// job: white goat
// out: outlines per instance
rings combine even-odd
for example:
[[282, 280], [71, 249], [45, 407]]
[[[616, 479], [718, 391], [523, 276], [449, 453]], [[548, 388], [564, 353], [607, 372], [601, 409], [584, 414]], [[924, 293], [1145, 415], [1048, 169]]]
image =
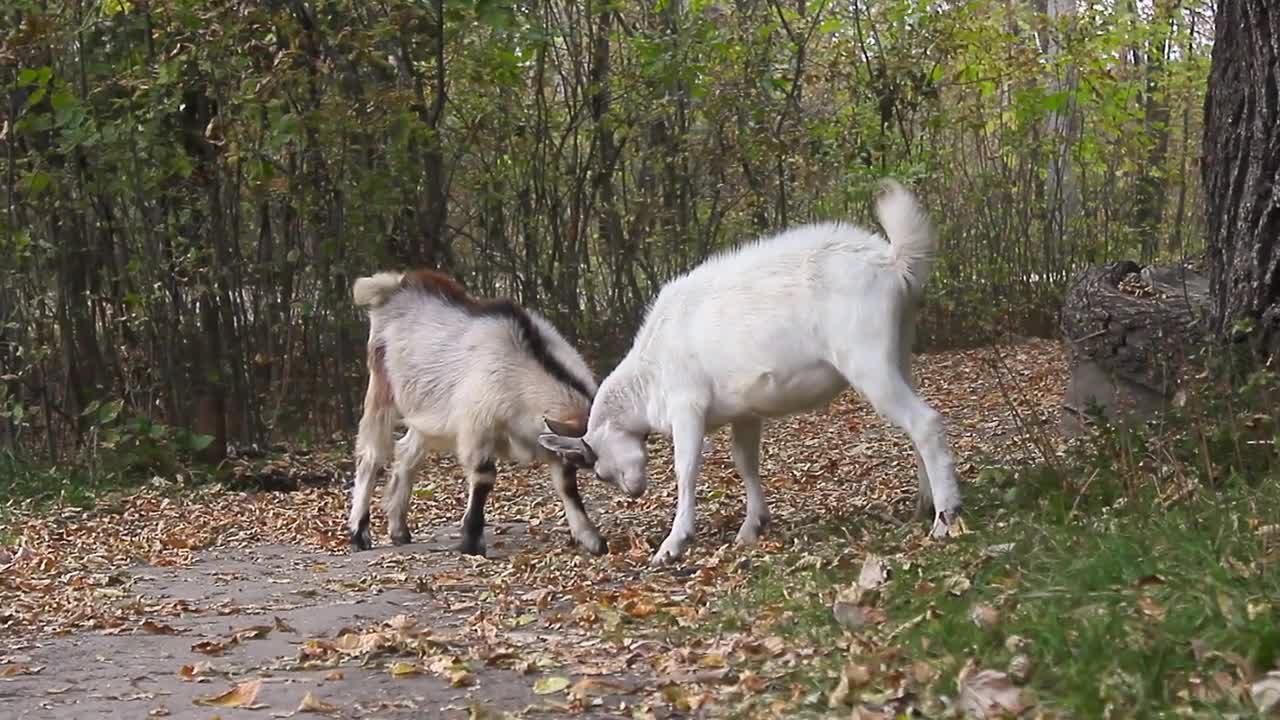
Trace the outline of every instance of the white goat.
[[754, 543], [770, 519], [759, 476], [759, 451], [763, 419], [790, 415], [824, 406], [851, 384], [881, 415], [908, 434], [916, 451], [920, 493], [918, 509], [925, 516], [936, 507], [932, 536], [943, 537], [962, 506], [941, 416], [917, 396], [911, 380], [910, 361], [916, 310], [937, 249], [933, 226], [912, 194], [889, 179], [875, 210], [888, 238], [842, 223], [820, 223], [796, 228], [721, 254], [666, 284], [652, 305], [627, 356], [602, 383], [593, 402], [584, 437], [549, 419], [539, 442], [577, 467], [588, 467], [635, 498], [643, 494], [647, 485], [645, 436], [656, 431], [672, 437], [679, 500], [671, 531], [652, 560], [655, 565], [680, 557], [694, 534], [695, 481], [700, 468], [705, 434], [731, 424], [733, 461], [746, 486], [746, 517], [736, 538], [742, 544]]
[[470, 479], [468, 505], [462, 521], [461, 552], [483, 555], [484, 504], [496, 480], [495, 459], [549, 463], [553, 485], [563, 504], [572, 538], [591, 553], [606, 553], [607, 544], [586, 514], [578, 489], [575, 469], [541, 447], [537, 440], [545, 417], [554, 418], [568, 434], [584, 432], [591, 399], [597, 388], [594, 376], [582, 358], [546, 319], [509, 301], [471, 298], [454, 280], [430, 270], [402, 273], [385, 272], [358, 279], [353, 286], [354, 302], [369, 311], [368, 362], [370, 377], [356, 444], [356, 472], [349, 518], [350, 541], [356, 551], [370, 548], [369, 508], [375, 474], [392, 457], [393, 427], [402, 420], [408, 432], [394, 446], [394, 471], [382, 498], [392, 540], [397, 545], [411, 542], [407, 518], [414, 472], [428, 451], [452, 451]]

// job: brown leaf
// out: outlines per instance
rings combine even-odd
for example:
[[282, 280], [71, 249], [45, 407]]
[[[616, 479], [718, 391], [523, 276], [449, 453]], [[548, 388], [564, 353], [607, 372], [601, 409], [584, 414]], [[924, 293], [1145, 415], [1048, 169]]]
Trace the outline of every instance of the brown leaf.
[[259, 639], [267, 637], [273, 629], [273, 626], [267, 625], [255, 625], [231, 631], [231, 636], [234, 642], [240, 642], [251, 639]]
[[253, 706], [262, 685], [262, 678], [256, 678], [239, 683], [225, 692], [218, 695], [196, 697], [194, 701], [197, 705], [248, 708]]
[[178, 630], [169, 625], [156, 622], [152, 620], [147, 620], [142, 623], [142, 628], [149, 633], [153, 634], [174, 635], [181, 634]]
[[191, 647], [192, 651], [208, 655], [217, 656], [223, 654], [230, 645], [234, 645], [239, 641], [234, 640], [228, 641], [220, 639], [210, 639], [195, 643]]
[[1157, 621], [1163, 621], [1167, 611], [1156, 601], [1148, 596], [1144, 595], [1137, 598], [1137, 605], [1143, 614]]
[[588, 697], [630, 692], [630, 688], [626, 684], [604, 677], [584, 677], [575, 683], [568, 689], [567, 696], [585, 701]]
[[273, 616], [273, 623], [274, 629], [283, 632], [292, 633], [296, 634], [297, 632], [295, 628], [288, 623], [288, 622], [277, 616]]
[[854, 691], [866, 685], [870, 680], [870, 670], [865, 666], [854, 663], [846, 663], [842, 670], [840, 680], [837, 686], [829, 695], [828, 703], [831, 708], [836, 708], [852, 704], [855, 698]]
[[977, 603], [971, 609], [970, 614], [970, 618], [975, 624], [984, 629], [990, 630], [998, 626], [1001, 621], [1001, 614], [996, 608], [986, 603]]

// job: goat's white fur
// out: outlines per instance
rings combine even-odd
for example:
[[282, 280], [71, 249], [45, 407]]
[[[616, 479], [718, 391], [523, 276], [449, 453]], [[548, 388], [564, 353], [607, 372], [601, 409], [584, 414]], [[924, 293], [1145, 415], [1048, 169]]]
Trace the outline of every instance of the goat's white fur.
[[911, 379], [910, 362], [916, 310], [936, 252], [936, 237], [929, 219], [912, 194], [896, 182], [888, 181], [875, 209], [888, 238], [844, 223], [822, 223], [799, 227], [725, 252], [666, 284], [652, 304], [628, 354], [599, 387], [583, 439], [544, 434], [539, 441], [565, 454], [585, 445], [594, 455], [596, 473], [637, 497], [647, 486], [645, 436], [653, 431], [672, 436], [679, 501], [671, 531], [654, 558], [655, 565], [681, 556], [694, 534], [694, 490], [706, 434], [726, 424], [732, 427], [734, 463], [746, 486], [747, 513], [737, 541], [753, 543], [770, 519], [759, 476], [759, 445], [763, 420], [821, 408], [851, 384], [888, 420], [908, 434], [916, 451], [921, 511], [936, 509], [932, 535], [944, 535], [961, 502], [941, 416], [917, 396]]
[[[572, 537], [592, 552], [603, 552], [607, 545], [581, 507], [573, 469], [538, 444], [544, 418], [584, 418], [591, 400], [550, 375], [522, 343], [520, 331], [511, 315], [475, 313], [432, 292], [401, 288], [402, 273], [384, 272], [356, 280], [352, 290], [354, 302], [369, 311], [370, 380], [356, 443], [356, 473], [348, 522], [354, 544], [363, 531], [363, 545], [368, 547], [368, 513], [374, 477], [393, 454], [393, 428], [402, 421], [408, 431], [394, 446], [394, 472], [384, 492], [383, 504], [393, 540], [408, 541], [407, 517], [415, 469], [429, 451], [452, 452], [467, 474], [472, 494], [478, 484], [490, 488], [494, 481], [493, 459], [549, 463], [553, 484], [563, 503]], [[592, 394], [597, 389], [595, 377], [579, 354], [544, 317], [524, 309], [550, 354]]]

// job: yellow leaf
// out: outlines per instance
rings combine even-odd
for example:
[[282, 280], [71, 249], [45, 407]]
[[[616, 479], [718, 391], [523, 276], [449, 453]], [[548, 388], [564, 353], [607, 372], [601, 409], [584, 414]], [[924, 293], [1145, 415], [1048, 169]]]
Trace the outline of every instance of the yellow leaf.
[[571, 682], [568, 677], [560, 676], [549, 676], [538, 679], [534, 684], [533, 691], [539, 695], [547, 695], [561, 692], [570, 686]]
[[240, 683], [231, 689], [221, 694], [213, 696], [204, 696], [195, 698], [195, 703], [201, 705], [244, 708], [253, 705], [257, 695], [261, 688], [263, 682], [259, 677]]
[[338, 712], [339, 708], [331, 704], [319, 700], [308, 690], [295, 712], [309, 712], [326, 714]]
[[726, 663], [725, 658], [720, 653], [711, 653], [702, 657], [699, 663], [701, 666], [709, 668], [717, 668], [724, 667]]
[[420, 671], [416, 664], [404, 662], [395, 662], [390, 666], [389, 671], [393, 677], [403, 677], [418, 674]]

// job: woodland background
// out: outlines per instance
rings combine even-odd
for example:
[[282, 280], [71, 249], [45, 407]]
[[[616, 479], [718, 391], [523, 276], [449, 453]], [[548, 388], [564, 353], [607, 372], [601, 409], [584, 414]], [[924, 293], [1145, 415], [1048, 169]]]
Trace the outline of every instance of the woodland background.
[[921, 348], [966, 347], [1005, 332], [1054, 337], [1063, 289], [1090, 262], [1196, 257], [1205, 244], [1198, 161], [1213, 27], [1211, 3], [1197, 1], [698, 0], [621, 3], [594, 0], [244, 1], [14, 0], [2, 11], [0, 179], [0, 445], [27, 459], [56, 460], [92, 446], [188, 447], [216, 458], [237, 444], [317, 439], [354, 429], [364, 387], [365, 319], [350, 302], [351, 281], [374, 270], [422, 265], [444, 268], [478, 294], [505, 294], [548, 315], [604, 375], [625, 350], [648, 302], [662, 282], [725, 246], [800, 222], [837, 217], [871, 223], [870, 200], [880, 177], [895, 176], [917, 188], [938, 222], [945, 247], [922, 319]]

